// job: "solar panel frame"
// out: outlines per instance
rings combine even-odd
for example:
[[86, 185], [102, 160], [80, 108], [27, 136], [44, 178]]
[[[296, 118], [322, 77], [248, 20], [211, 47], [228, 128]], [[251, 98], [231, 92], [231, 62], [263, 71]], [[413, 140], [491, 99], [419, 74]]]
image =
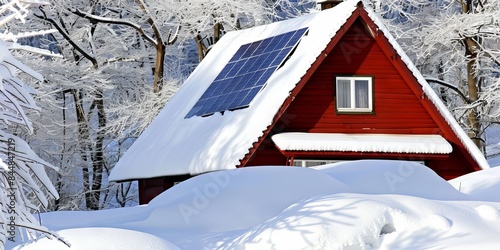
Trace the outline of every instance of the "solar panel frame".
[[234, 110], [248, 107], [254, 98], [266, 85], [267, 81], [292, 52], [302, 37], [307, 32], [307, 28], [303, 28], [264, 39], [241, 45], [227, 64], [221, 71], [188, 113], [185, 118], [189, 118], [193, 116], [207, 116], [217, 112], [221, 112], [229, 110]]

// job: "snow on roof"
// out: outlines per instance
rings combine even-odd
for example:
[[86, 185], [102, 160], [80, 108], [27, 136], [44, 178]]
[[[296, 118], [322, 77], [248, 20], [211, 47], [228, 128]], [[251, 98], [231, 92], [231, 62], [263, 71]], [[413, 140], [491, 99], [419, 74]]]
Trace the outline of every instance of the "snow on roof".
[[[118, 162], [110, 176], [110, 181], [146, 178], [169, 175], [194, 174], [217, 170], [234, 168], [271, 123], [280, 106], [305, 73], [356, 8], [358, 0], [351, 0], [340, 4], [335, 8], [305, 16], [271, 24], [238, 31], [230, 32], [223, 36], [156, 118]], [[219, 113], [206, 117], [196, 117], [183, 119], [241, 45], [305, 27], [309, 28], [308, 34], [302, 38], [294, 53], [283, 66], [272, 75], [267, 85], [254, 99], [248, 108], [232, 111], [226, 111], [223, 115]], [[325, 24], [330, 28], [325, 30]]]
[[329, 151], [352, 152], [369, 152], [392, 153], [411, 153], [434, 154], [447, 154], [452, 152], [452, 146], [441, 135], [405, 135], [383, 134], [353, 134], [331, 133], [281, 133], [273, 136], [272, 139], [281, 150], [290, 151]]
[[[272, 122], [274, 117], [289, 94], [315, 61], [357, 7], [359, 0], [347, 0], [333, 8], [316, 13], [284, 21], [228, 33], [222, 37], [151, 124], [141, 135], [115, 166], [110, 176], [110, 181], [119, 181], [140, 179], [163, 176], [190, 174], [198, 174], [211, 171], [235, 168], [258, 139]], [[198, 117], [184, 118], [241, 45], [306, 27], [309, 29], [308, 34], [304, 36], [287, 62], [270, 77], [267, 84], [250, 104], [248, 108], [216, 114], [206, 117]], [[413, 72], [428, 95], [434, 102], [438, 108], [483, 168], [488, 168], [486, 160], [472, 142], [460, 128], [454, 119], [435, 94], [374, 13], [365, 7], [367, 11], [400, 54], [404, 61]]]

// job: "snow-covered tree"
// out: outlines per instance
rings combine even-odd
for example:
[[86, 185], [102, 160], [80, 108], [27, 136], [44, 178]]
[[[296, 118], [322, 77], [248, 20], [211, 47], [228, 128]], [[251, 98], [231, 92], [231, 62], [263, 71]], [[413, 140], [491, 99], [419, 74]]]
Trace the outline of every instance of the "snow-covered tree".
[[[124, 191], [129, 190], [130, 184], [107, 184], [106, 175], [123, 152], [156, 115], [198, 61], [196, 53], [201, 43], [194, 43], [199, 34], [205, 49], [201, 55], [208, 51], [208, 33], [215, 30], [221, 31], [218, 36], [229, 30], [267, 22], [278, 16], [272, 8], [281, 3], [289, 3], [289, 0], [269, 1], [172, 1], [171, 8], [166, 8], [168, 2], [151, 0], [99, 1], [53, 0], [50, 6], [44, 6], [35, 12], [35, 17], [28, 17], [31, 27], [42, 29], [55, 29], [59, 32], [51, 36], [62, 58], [31, 58], [29, 64], [38, 65], [46, 80], [37, 90], [43, 95], [44, 109], [38, 119], [45, 121], [36, 123], [37, 136], [29, 139], [50, 150], [38, 153], [62, 170], [53, 174], [57, 189], [62, 197], [54, 209], [98, 209], [106, 207], [107, 198], [121, 196], [115, 202], [122, 205], [128, 198]], [[208, 6], [214, 5], [219, 6], [225, 19], [208, 17], [198, 8], [186, 8], [188, 4]], [[288, 5], [280, 4], [283, 8], [293, 9], [293, 4]], [[202, 25], [197, 25], [195, 19], [204, 20]], [[19, 30], [23, 27], [11, 27]], [[24, 58], [30, 54], [22, 54]]]
[[[180, 40], [185, 41], [190, 39], [194, 39], [197, 49], [199, 61], [203, 60], [210, 49], [220, 38], [226, 32], [268, 23], [281, 18], [290, 18], [301, 14], [301, 6], [313, 2], [313, 0], [292, 1], [286, 0], [222, 0], [218, 1], [198, 0], [149, 0], [151, 8], [157, 14], [153, 17], [157, 23], [167, 25], [175, 25], [180, 27]], [[314, 6], [312, 3], [308, 6]]]
[[130, 189], [130, 183], [109, 186], [106, 180], [107, 174], [129, 143], [157, 113], [176, 89], [177, 80], [164, 80], [164, 69], [170, 69], [170, 65], [164, 66], [167, 45], [175, 40], [175, 28], [168, 36], [162, 26], [162, 33], [148, 16], [148, 10], [143, 1], [52, 1], [52, 5], [41, 7], [29, 21], [32, 27], [57, 29], [58, 33], [53, 35], [57, 50], [61, 54], [61, 58], [37, 58], [25, 53], [19, 56], [32, 58], [29, 63], [38, 66], [46, 77], [44, 84], [37, 89], [44, 96], [42, 105], [46, 107], [38, 118], [41, 122], [37, 122], [37, 136], [29, 139], [49, 150], [40, 154], [62, 169], [59, 173], [51, 173], [62, 198], [54, 204], [54, 209], [99, 209], [105, 207], [110, 196], [118, 197], [116, 203], [123, 205], [123, 201], [129, 199], [125, 191]]
[[[21, 80], [20, 75], [24, 74], [36, 83], [43, 80], [42, 76], [29, 68], [12, 56], [9, 49], [27, 49], [14, 43], [17, 38], [45, 32], [14, 34], [9, 32], [8, 25], [14, 22], [23, 22], [29, 12], [30, 7], [43, 4], [43, 2], [35, 1], [28, 2], [12, 0], [3, 3], [0, 9], [0, 29], [4, 31], [0, 38], [0, 160], [0, 239], [0, 250], [8, 240], [14, 241], [17, 236], [31, 238], [36, 237], [37, 232], [51, 237], [51, 233], [34, 218], [33, 214], [49, 204], [48, 197], [58, 198], [58, 194], [45, 172], [45, 167], [57, 169], [50, 164], [38, 157], [24, 140], [18, 136], [20, 129], [29, 132], [33, 132], [33, 126], [27, 115], [28, 110], [39, 110], [32, 96], [36, 92]], [[12, 40], [7, 42], [3, 40]]]

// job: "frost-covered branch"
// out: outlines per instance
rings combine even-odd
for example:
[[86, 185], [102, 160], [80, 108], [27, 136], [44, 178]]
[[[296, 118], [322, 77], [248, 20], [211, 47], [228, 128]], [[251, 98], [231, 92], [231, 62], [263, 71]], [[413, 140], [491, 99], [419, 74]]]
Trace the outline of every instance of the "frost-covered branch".
[[12, 44], [8, 44], [9, 49], [14, 50], [20, 50], [29, 52], [37, 54], [44, 56], [48, 56], [53, 57], [63, 58], [64, 57], [60, 54], [53, 53], [52, 51], [44, 49], [36, 48], [31, 46], [21, 45], [17, 43], [10, 43]]
[[157, 46], [157, 41], [145, 33], [143, 29], [137, 24], [129, 21], [117, 19], [107, 18], [102, 17], [85, 12], [78, 9], [69, 9], [67, 10], [81, 17], [89, 19], [93, 21], [104, 23], [113, 24], [124, 25], [130, 27], [134, 29], [145, 39], [156, 46]]
[[80, 46], [74, 42], [72, 38], [67, 33], [54, 19], [48, 17], [42, 7], [39, 7], [40, 11], [44, 14], [42, 16], [35, 14], [33, 15], [43, 20], [47, 21], [53, 25], [58, 31], [73, 47], [75, 49], [79, 52], [86, 58], [91, 61], [95, 68], [98, 65], [97, 60], [93, 56], [88, 53]]
[[0, 39], [4, 40], [5, 41], [17, 41], [18, 39], [32, 37], [37, 36], [41, 36], [54, 33], [58, 31], [54, 29], [48, 29], [50, 30], [45, 30], [37, 31], [27, 32], [16, 34], [10, 33], [0, 34]]
[[435, 78], [431, 77], [427, 77], [424, 79], [428, 82], [430, 82], [435, 83], [450, 89], [452, 90], [460, 96], [464, 102], [470, 104], [471, 102], [469, 99], [460, 89], [453, 85], [442, 80]]

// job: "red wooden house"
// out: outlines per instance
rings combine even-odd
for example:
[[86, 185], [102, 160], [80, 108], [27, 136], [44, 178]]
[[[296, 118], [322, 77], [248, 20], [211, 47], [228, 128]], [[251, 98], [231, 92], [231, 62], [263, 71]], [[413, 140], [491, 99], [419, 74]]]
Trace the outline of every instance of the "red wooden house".
[[309, 166], [336, 161], [363, 159], [387, 159], [420, 161], [446, 179], [489, 167], [483, 155], [467, 136], [376, 15], [359, 0], [348, 0], [333, 8], [298, 18], [226, 34], [216, 45], [158, 116], [126, 153], [112, 171], [110, 181], [139, 180], [140, 202], [144, 204], [174, 183], [205, 172], [249, 166], [280, 165]]

